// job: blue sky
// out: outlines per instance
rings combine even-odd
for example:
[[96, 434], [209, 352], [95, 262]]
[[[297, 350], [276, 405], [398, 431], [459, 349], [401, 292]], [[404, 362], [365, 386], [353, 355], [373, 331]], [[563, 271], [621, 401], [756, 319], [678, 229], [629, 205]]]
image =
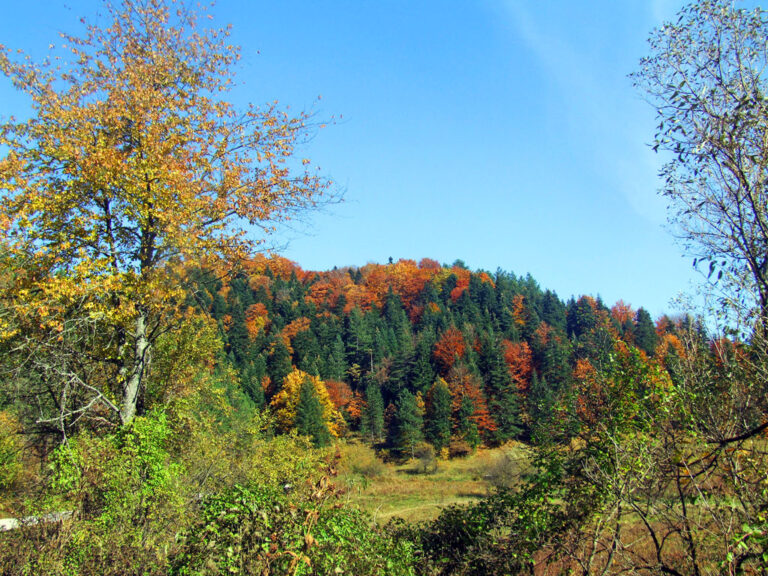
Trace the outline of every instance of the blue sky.
[[[288, 246], [282, 253], [308, 270], [424, 256], [448, 263], [461, 258], [470, 268], [530, 273], [542, 287], [555, 290], [562, 299], [581, 294], [600, 295], [609, 306], [619, 299], [649, 309], [653, 315], [676, 311], [669, 301], [701, 281], [666, 228], [665, 201], [656, 194], [661, 159], [648, 148], [655, 126], [653, 111], [627, 78], [646, 51], [646, 39], [652, 28], [673, 17], [684, 2], [669, 0], [593, 0], [589, 2], [514, 0], [282, 0], [220, 0], [212, 11], [219, 24], [233, 23], [233, 38], [244, 50], [233, 101], [261, 103], [276, 99], [295, 110], [314, 109], [319, 119], [337, 118], [301, 150], [345, 191], [345, 202], [307, 216], [307, 222], [281, 231], [276, 241]], [[78, 32], [80, 16], [93, 19], [101, 3], [97, 0], [36, 0], [6, 5], [0, 28], [0, 43], [42, 56], [61, 30]], [[0, 114], [21, 113], [25, 104], [6, 81], [0, 81]]]

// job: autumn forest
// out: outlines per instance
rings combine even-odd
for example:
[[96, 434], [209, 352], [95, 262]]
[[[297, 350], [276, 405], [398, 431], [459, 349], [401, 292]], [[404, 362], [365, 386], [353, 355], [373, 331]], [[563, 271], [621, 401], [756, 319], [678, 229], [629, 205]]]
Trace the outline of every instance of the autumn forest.
[[653, 318], [646, 309], [587, 295], [560, 297], [524, 271], [475, 270], [463, 262], [404, 259], [312, 271], [266, 248], [279, 226], [342, 198], [337, 186], [298, 151], [324, 126], [313, 115], [272, 104], [237, 107], [228, 99], [241, 51], [229, 42], [230, 28], [211, 28], [208, 10], [182, 0], [107, 1], [97, 25], [84, 17], [80, 34], [63, 34], [61, 50], [40, 63], [0, 44], [0, 72], [31, 104], [28, 115], [3, 116], [0, 126], [0, 573], [18, 575], [415, 575], [451, 576], [581, 574], [768, 575], [768, 89], [766, 85], [768, 14], [723, 0], [697, 0], [681, 10], [676, 21], [653, 30], [632, 81], [658, 111], [654, 148], [667, 156], [660, 181], [675, 235], [699, 272], [708, 307]]
[[[620, 302], [611, 308], [589, 296], [563, 303], [554, 292], [542, 290], [534, 279], [503, 272], [471, 272], [460, 262], [448, 267], [428, 259], [321, 272], [306, 272], [293, 263], [277, 257], [253, 260], [226, 284], [209, 273], [199, 272], [195, 303], [217, 323], [229, 365], [237, 372], [247, 397], [257, 408], [272, 407], [281, 431], [288, 432], [294, 426], [302, 379], [309, 379], [323, 408], [322, 425], [336, 438], [343, 432], [357, 432], [373, 443], [407, 455], [424, 438], [438, 451], [465, 450], [521, 438], [535, 443], [567, 438], [577, 425], [576, 410], [587, 410], [587, 381], [619, 351], [629, 355], [631, 347], [641, 360], [665, 367], [683, 348], [677, 333], [687, 334], [694, 328], [692, 319], [660, 318], [656, 324], [644, 309], [634, 310]], [[330, 436], [314, 437], [315, 442], [326, 443]]]

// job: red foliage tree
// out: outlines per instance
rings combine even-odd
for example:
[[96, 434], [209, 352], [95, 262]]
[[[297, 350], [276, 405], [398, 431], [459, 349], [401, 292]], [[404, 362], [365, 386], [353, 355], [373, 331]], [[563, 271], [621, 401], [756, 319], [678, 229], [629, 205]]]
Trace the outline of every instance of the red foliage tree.
[[530, 385], [533, 369], [533, 358], [531, 349], [527, 342], [512, 342], [508, 340], [502, 341], [504, 358], [511, 376], [519, 391], [526, 391]]
[[441, 373], [444, 377], [454, 365], [456, 361], [464, 356], [466, 349], [466, 344], [462, 332], [453, 326], [444, 331], [434, 346], [433, 356], [438, 364]]
[[475, 410], [470, 418], [476, 425], [479, 433], [484, 436], [498, 428], [490, 413], [482, 389], [482, 383], [478, 377], [474, 375], [463, 365], [457, 365], [452, 369], [447, 381], [452, 400], [452, 411], [455, 421], [459, 411], [464, 397], [469, 397]]
[[342, 381], [332, 380], [326, 380], [325, 385], [332, 403], [340, 410], [346, 409], [353, 400], [353, 393], [349, 385]]
[[269, 325], [269, 314], [266, 307], [263, 303], [259, 302], [252, 305], [246, 310], [245, 317], [245, 322], [248, 333], [251, 340], [256, 339], [260, 332], [267, 329]]

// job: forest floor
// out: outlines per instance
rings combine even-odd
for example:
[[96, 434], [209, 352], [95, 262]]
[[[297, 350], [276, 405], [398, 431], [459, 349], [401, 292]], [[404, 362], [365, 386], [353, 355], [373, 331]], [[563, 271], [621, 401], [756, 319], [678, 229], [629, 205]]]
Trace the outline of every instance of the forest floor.
[[452, 505], [471, 503], [485, 497], [495, 486], [503, 484], [508, 486], [515, 483], [527, 465], [527, 448], [520, 444], [491, 449], [481, 448], [464, 458], [438, 459], [425, 471], [422, 461], [415, 460], [399, 463], [385, 463], [378, 459], [371, 448], [359, 444], [346, 446], [343, 450], [338, 483], [346, 489], [349, 502], [370, 513], [376, 523], [384, 524], [396, 516], [412, 523], [434, 519], [443, 508]]

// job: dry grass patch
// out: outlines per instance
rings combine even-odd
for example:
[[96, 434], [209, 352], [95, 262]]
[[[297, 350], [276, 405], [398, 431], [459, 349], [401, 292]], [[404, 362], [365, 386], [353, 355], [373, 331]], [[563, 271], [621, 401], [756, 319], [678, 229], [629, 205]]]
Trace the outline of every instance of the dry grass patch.
[[[351, 444], [343, 447], [340, 467], [339, 482], [348, 489], [348, 500], [370, 513], [378, 523], [385, 523], [395, 516], [411, 522], [434, 519], [445, 506], [470, 503], [485, 497], [491, 488], [491, 472], [496, 469], [501, 458], [509, 459], [511, 454], [515, 455], [514, 462], [525, 457], [525, 449], [521, 446], [510, 446], [493, 449], [481, 449], [464, 459], [438, 460], [436, 471], [421, 474], [419, 462], [415, 460], [400, 464], [384, 463], [377, 459], [378, 465], [372, 462], [371, 457], [375, 457], [374, 451], [368, 446]], [[376, 469], [378, 473], [365, 475], [362, 471]]]

